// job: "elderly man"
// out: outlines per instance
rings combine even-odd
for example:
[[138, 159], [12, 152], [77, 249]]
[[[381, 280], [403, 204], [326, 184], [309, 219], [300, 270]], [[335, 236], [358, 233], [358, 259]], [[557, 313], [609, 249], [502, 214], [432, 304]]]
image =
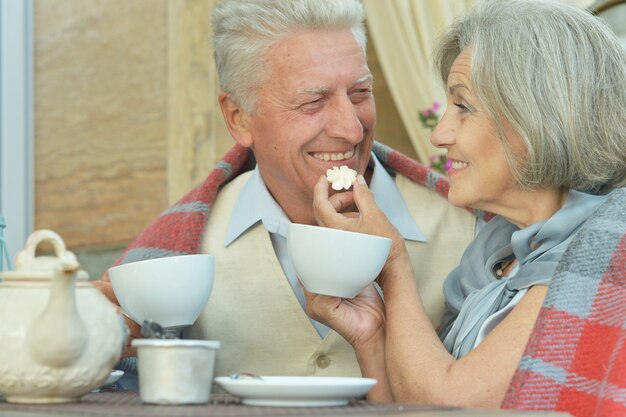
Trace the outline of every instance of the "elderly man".
[[[286, 233], [289, 222], [316, 224], [312, 208], [313, 187], [330, 167], [346, 165], [365, 175], [379, 205], [405, 239], [429, 316], [436, 325], [443, 312], [442, 280], [457, 263], [464, 248], [474, 236], [475, 216], [447, 203], [447, 181], [400, 154], [373, 141], [376, 117], [372, 86], [373, 80], [366, 61], [364, 15], [360, 0], [223, 0], [213, 12], [215, 55], [222, 91], [218, 99], [228, 128], [237, 144], [205, 181], [147, 228], [120, 258], [121, 262], [185, 253], [210, 253], [216, 257], [214, 292], [197, 321], [187, 333], [187, 337], [219, 340], [222, 344], [216, 364], [216, 376], [238, 371], [280, 375], [361, 375], [352, 347], [339, 334], [308, 318], [303, 308], [304, 296], [286, 251]], [[110, 287], [105, 281], [99, 285], [114, 300]], [[252, 155], [257, 165], [246, 172]]]

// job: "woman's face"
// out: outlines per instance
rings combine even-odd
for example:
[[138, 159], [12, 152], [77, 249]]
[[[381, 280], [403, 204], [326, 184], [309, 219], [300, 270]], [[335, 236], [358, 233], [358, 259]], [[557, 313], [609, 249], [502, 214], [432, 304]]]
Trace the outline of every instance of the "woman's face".
[[[447, 158], [452, 164], [448, 174], [450, 181], [449, 201], [456, 206], [471, 207], [496, 213], [500, 213], [503, 206], [514, 205], [519, 188], [505, 155], [504, 147], [498, 137], [495, 121], [480, 108], [471, 80], [471, 48], [466, 48], [457, 58], [452, 65], [447, 84], [447, 110], [433, 132], [430, 142], [435, 146], [448, 149]], [[523, 154], [525, 148], [521, 139], [508, 124], [504, 123], [505, 137], [514, 153]]]

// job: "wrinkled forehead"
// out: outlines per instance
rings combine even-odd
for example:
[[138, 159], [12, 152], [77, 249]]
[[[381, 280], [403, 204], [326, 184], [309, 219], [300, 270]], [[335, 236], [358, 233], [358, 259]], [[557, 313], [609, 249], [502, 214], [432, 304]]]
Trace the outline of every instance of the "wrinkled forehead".
[[472, 81], [472, 52], [471, 48], [466, 48], [456, 57], [451, 66], [448, 74], [447, 87], [448, 93], [453, 94], [455, 90], [465, 89], [472, 93], [474, 92], [474, 87]]
[[[367, 63], [366, 55], [350, 29], [340, 30], [308, 31], [285, 37], [268, 48], [263, 61], [263, 66], [266, 71], [266, 81], [284, 84], [297, 84], [296, 89], [309, 88], [326, 88], [331, 87], [333, 82], [340, 82], [344, 84], [354, 84], [372, 79]], [[308, 85], [299, 85], [303, 83]]]

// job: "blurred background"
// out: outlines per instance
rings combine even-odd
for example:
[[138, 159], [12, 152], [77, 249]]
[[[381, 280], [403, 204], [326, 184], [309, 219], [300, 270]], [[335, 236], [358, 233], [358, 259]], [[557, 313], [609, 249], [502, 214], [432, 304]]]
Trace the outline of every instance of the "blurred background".
[[[212, 56], [209, 15], [217, 0], [0, 0], [1, 81], [0, 88], [0, 212], [8, 225], [4, 232], [11, 259], [34, 229], [46, 228], [57, 231], [93, 278], [99, 278], [128, 243], [162, 211], [204, 178], [224, 153], [234, 144], [225, 128], [216, 98], [219, 92]], [[420, 124], [418, 113], [445, 99], [430, 62], [430, 49], [441, 29], [473, 4], [476, 0], [364, 0], [369, 34], [368, 61], [375, 80], [375, 95], [378, 113], [376, 139], [428, 164], [430, 155], [438, 151], [428, 144], [430, 130]], [[626, 13], [614, 6], [609, 17], [615, 25], [626, 23]], [[586, 8], [617, 1], [563, 0]]]

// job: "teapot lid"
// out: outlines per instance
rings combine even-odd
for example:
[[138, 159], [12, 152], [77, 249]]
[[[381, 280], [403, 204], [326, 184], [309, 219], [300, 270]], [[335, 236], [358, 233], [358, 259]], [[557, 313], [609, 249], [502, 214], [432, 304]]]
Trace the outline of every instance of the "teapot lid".
[[[35, 280], [52, 279], [55, 266], [59, 263], [61, 259], [69, 259], [75, 262], [76, 258], [73, 252], [67, 250], [64, 242], [60, 236], [54, 231], [45, 229], [41, 229], [32, 233], [27, 240], [24, 249], [17, 254], [15, 262], [15, 270], [2, 272], [0, 275], [3, 279], [8, 280], [22, 279], [23, 280]], [[42, 241], [47, 241], [51, 242], [56, 256], [36, 256], [36, 248]], [[89, 277], [87, 272], [83, 270], [79, 270], [76, 277], [77, 280], [86, 281]]]

